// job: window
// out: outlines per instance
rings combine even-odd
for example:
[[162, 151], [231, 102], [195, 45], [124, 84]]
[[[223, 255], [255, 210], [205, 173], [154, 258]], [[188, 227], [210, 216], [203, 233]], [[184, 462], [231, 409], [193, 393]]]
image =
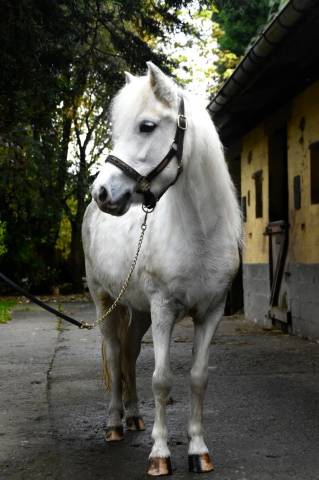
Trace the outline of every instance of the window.
[[319, 204], [319, 141], [310, 145], [310, 178], [311, 200], [311, 204]]
[[282, 127], [269, 135], [268, 142], [268, 153], [269, 177], [268, 187], [269, 209], [269, 221], [272, 222], [282, 220], [288, 221], [288, 188], [287, 137], [287, 131], [286, 127]]
[[300, 175], [296, 176], [295, 176], [293, 180], [294, 199], [294, 206], [296, 210], [301, 208], [301, 180]]
[[263, 217], [263, 203], [262, 199], [263, 195], [262, 188], [262, 181], [263, 179], [262, 174], [262, 170], [258, 170], [260, 171], [255, 172], [252, 176], [255, 182], [255, 206], [256, 218], [260, 218]]
[[246, 196], [245, 196], [241, 198], [241, 205], [243, 220], [243, 222], [247, 222], [247, 205]]

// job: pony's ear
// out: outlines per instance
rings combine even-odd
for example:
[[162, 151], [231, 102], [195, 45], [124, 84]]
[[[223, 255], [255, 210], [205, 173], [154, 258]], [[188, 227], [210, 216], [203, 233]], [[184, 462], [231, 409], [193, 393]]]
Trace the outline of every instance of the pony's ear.
[[126, 84], [128, 84], [132, 82], [135, 78], [132, 74], [126, 71], [123, 73], [125, 74], [125, 78]]
[[177, 93], [174, 84], [156, 65], [150, 61], [147, 62], [148, 70], [148, 74], [153, 92], [159, 100], [171, 106], [175, 104], [177, 100]]

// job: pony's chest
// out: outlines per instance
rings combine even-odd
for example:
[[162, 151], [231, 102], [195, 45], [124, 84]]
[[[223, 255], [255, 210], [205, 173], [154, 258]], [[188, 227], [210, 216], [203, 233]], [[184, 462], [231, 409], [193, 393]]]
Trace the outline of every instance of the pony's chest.
[[182, 303], [191, 304], [203, 296], [207, 296], [207, 292], [211, 291], [213, 287], [215, 274], [217, 266], [216, 261], [214, 261], [215, 253], [214, 248], [208, 245], [190, 231], [186, 232], [177, 228], [170, 235], [169, 232], [150, 232], [149, 241], [146, 241], [145, 247], [138, 269], [141, 274], [147, 276], [147, 280], [146, 285], [150, 285], [150, 290], [155, 291], [161, 289], [169, 296], [176, 296]]
[[94, 270], [103, 284], [107, 282], [112, 285], [117, 285], [123, 282], [129, 270], [136, 252], [140, 232], [132, 223], [120, 223], [114, 222], [112, 218], [108, 218], [104, 223], [102, 227], [92, 232], [92, 238], [90, 252], [90, 256], [94, 262]]
[[149, 238], [148, 258], [146, 260], [144, 267], [149, 274], [149, 281], [156, 287], [162, 288], [169, 295], [177, 297], [187, 307], [191, 307], [199, 302], [210, 300], [213, 295], [219, 295], [228, 285], [238, 266], [238, 249], [234, 242], [230, 241], [220, 227], [210, 231], [208, 235], [204, 235], [199, 228], [193, 227], [180, 221], [175, 228], [161, 232], [157, 230], [152, 231]]
[[[148, 308], [152, 295], [162, 292], [164, 297], [175, 297], [187, 306], [193, 305], [196, 301], [209, 295], [212, 289], [216, 289], [216, 272], [220, 269], [217, 260], [220, 255], [215, 251], [215, 247], [198, 236], [196, 232], [181, 228], [179, 224], [170, 229], [165, 226], [165, 221], [157, 225], [150, 222], [146, 230], [144, 239], [131, 280], [123, 298], [125, 302], [130, 304], [135, 308], [143, 310]], [[126, 279], [136, 255], [142, 219], [138, 218], [128, 222], [109, 219], [93, 233], [91, 245], [91, 258], [95, 258], [94, 263], [95, 275], [101, 285], [115, 298], [121, 289]]]

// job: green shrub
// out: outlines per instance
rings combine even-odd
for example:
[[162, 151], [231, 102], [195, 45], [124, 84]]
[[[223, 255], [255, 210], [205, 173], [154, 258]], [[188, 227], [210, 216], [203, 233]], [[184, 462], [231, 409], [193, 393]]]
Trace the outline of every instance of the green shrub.
[[0, 324], [3, 324], [9, 322], [11, 319], [11, 314], [12, 310], [16, 304], [16, 301], [14, 300], [0, 300]]

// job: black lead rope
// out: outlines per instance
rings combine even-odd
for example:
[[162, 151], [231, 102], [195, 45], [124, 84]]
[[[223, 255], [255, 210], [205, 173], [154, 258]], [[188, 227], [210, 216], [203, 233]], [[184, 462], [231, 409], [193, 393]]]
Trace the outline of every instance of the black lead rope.
[[81, 322], [59, 311], [43, 302], [39, 299], [25, 290], [25, 289], [17, 284], [2, 273], [0, 271], [0, 278], [5, 282], [24, 296], [31, 300], [34, 303], [38, 305], [42, 308], [53, 314], [74, 325], [82, 329], [92, 329], [93, 327], [85, 322]]

